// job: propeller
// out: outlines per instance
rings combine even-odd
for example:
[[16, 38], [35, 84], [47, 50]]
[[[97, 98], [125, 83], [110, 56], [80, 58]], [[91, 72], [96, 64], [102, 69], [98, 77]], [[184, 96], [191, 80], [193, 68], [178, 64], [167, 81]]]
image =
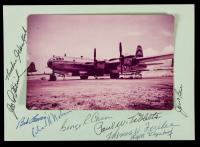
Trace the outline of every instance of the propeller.
[[122, 45], [120, 41], [119, 45], [120, 57], [122, 56]]
[[121, 71], [121, 75], [123, 72], [123, 68], [124, 56], [122, 54], [122, 43], [120, 41], [119, 45], [120, 59], [120, 63]]
[[98, 61], [96, 59], [96, 48], [94, 48], [94, 62]]
[[96, 52], [96, 48], [94, 48], [94, 69], [95, 67], [94, 73], [95, 71], [94, 75], [96, 76], [97, 65]]

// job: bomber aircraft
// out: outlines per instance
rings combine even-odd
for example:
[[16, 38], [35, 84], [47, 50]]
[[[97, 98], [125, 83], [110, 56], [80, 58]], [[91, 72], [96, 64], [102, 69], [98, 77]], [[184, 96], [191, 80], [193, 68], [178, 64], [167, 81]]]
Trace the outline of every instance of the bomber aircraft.
[[96, 48], [94, 48], [94, 58], [92, 59], [85, 59], [81, 56], [80, 58], [70, 57], [66, 57], [66, 55], [63, 57], [58, 56], [54, 56], [48, 60], [47, 65], [51, 70], [52, 68], [52, 74], [50, 74], [50, 76], [49, 80], [52, 81], [56, 81], [56, 74], [64, 76], [69, 73], [73, 76], [80, 76], [80, 79], [88, 79], [89, 76], [94, 76], [96, 79], [100, 76], [108, 75], [109, 74], [111, 79], [119, 79], [120, 75], [124, 75], [128, 74], [135, 75], [135, 77], [141, 79], [142, 77], [142, 71], [148, 71], [147, 65], [152, 65], [163, 64], [161, 63], [155, 63], [155, 61], [165, 60], [170, 59], [172, 59], [172, 65], [170, 66], [173, 66], [173, 54], [168, 54], [153, 56], [148, 57], [144, 57], [143, 54], [142, 46], [138, 45], [136, 49], [135, 55], [128, 55], [126, 56], [122, 54], [122, 44], [120, 41], [119, 46], [119, 57], [115, 58], [112, 58], [108, 60], [97, 60], [96, 55]]

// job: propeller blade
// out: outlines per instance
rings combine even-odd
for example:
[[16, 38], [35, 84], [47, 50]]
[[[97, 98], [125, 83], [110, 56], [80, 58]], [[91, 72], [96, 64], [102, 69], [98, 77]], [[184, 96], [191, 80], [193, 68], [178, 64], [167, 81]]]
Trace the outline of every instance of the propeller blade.
[[97, 74], [97, 65], [96, 52], [96, 48], [94, 48], [94, 75], [96, 78]]
[[123, 72], [123, 61], [122, 48], [122, 43], [120, 41], [119, 45], [120, 59], [120, 64], [121, 68], [120, 66], [121, 70], [121, 75]]
[[122, 45], [120, 41], [119, 46], [120, 58], [122, 55]]
[[96, 63], [96, 48], [94, 48], [94, 60]]

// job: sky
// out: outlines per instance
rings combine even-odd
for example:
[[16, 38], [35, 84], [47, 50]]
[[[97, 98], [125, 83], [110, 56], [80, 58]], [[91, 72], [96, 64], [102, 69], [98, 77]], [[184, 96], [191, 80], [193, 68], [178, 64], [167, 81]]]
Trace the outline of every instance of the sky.
[[122, 42], [123, 54], [126, 55], [135, 54], [135, 52], [137, 45], [142, 45], [144, 57], [145, 56], [157, 55], [174, 52], [174, 17], [171, 15], [161, 14], [163, 15], [30, 15], [28, 18], [28, 35], [27, 40], [28, 44], [28, 65], [31, 62], [35, 62], [36, 68], [39, 71], [43, 72], [47, 66], [47, 60], [54, 55], [59, 56], [64, 56], [64, 54], [71, 57], [79, 57], [81, 56], [93, 59], [93, 51], [95, 47], [97, 51], [97, 59], [108, 59], [116, 57], [119, 57], [119, 42]]

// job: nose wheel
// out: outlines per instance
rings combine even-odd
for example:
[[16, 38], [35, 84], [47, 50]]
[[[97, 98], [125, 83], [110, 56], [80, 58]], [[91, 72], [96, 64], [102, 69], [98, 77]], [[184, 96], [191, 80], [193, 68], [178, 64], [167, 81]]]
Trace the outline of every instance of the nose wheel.
[[55, 73], [54, 73], [50, 74], [49, 82], [50, 81], [56, 81], [56, 78]]

